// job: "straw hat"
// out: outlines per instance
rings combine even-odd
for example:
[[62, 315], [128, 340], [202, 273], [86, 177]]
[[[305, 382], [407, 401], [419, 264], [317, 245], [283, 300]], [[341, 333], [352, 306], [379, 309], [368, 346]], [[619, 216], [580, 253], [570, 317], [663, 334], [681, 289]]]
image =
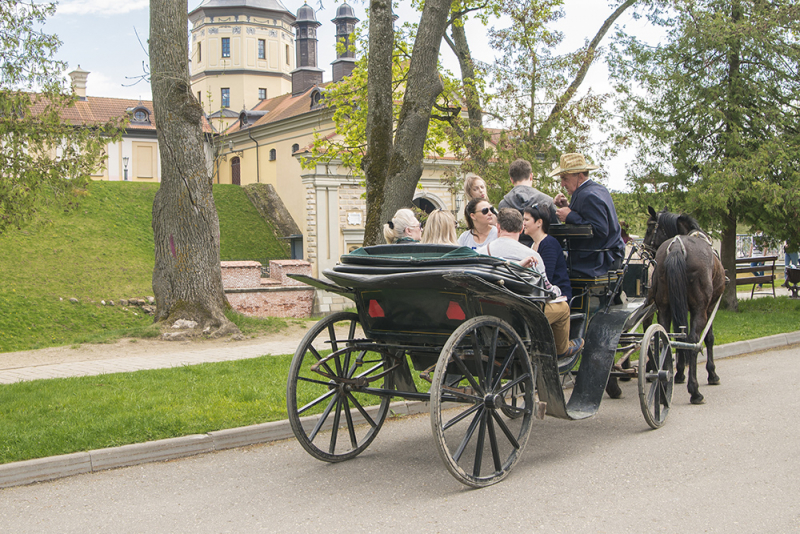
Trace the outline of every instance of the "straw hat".
[[569, 173], [579, 173], [601, 168], [598, 166], [587, 164], [584, 155], [576, 153], [561, 154], [560, 160], [560, 164], [551, 171], [550, 176], [553, 177]]

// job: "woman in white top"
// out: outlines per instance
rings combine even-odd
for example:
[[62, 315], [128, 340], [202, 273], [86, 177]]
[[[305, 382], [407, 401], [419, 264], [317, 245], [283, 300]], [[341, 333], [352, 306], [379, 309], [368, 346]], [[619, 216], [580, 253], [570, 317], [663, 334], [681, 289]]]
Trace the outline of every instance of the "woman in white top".
[[465, 213], [468, 230], [460, 235], [458, 241], [459, 245], [468, 247], [475, 249], [484, 246], [498, 238], [497, 237], [496, 218], [497, 212], [488, 200], [481, 198], [477, 198], [470, 201], [465, 208]]

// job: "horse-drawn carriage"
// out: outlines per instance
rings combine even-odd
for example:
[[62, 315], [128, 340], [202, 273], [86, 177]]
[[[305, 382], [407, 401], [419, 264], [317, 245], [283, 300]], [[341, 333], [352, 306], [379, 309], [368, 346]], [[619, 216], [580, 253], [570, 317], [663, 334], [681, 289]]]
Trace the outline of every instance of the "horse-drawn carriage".
[[[645, 317], [653, 313], [645, 294], [625, 296], [623, 286], [647, 288], [648, 265], [611, 272], [598, 279], [572, 278], [575, 294], [572, 305], [572, 331], [586, 340], [580, 360], [558, 361], [552, 331], [541, 309], [550, 296], [536, 272], [499, 259], [480, 255], [467, 248], [438, 245], [407, 244], [365, 247], [342, 257], [340, 264], [324, 273], [329, 282], [301, 276], [294, 277], [316, 287], [349, 297], [355, 302], [357, 313], [340, 312], [320, 320], [304, 337], [293, 358], [287, 385], [288, 416], [297, 440], [313, 457], [334, 463], [355, 457], [374, 440], [390, 410], [390, 398], [430, 402], [431, 429], [441, 457], [450, 473], [464, 484], [479, 487], [496, 483], [508, 474], [525, 447], [534, 417], [543, 418], [545, 414], [564, 419], [584, 419], [596, 414], [606, 386], [615, 397], [616, 378], [637, 378], [641, 409], [647, 423], [655, 429], [664, 424], [671, 404], [674, 376], [670, 335], [657, 323], [640, 333], [636, 332]], [[615, 364], [616, 354], [627, 358], [639, 351], [638, 366]], [[568, 376], [575, 380], [567, 400], [563, 381]]]

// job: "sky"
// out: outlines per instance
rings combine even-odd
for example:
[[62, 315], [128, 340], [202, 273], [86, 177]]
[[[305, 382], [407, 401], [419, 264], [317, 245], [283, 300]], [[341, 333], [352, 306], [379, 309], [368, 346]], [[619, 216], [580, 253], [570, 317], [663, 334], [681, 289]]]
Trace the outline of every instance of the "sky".
[[[144, 73], [143, 66], [147, 64], [146, 48], [149, 31], [149, 0], [59, 0], [56, 14], [45, 24], [44, 31], [58, 35], [62, 43], [56, 57], [68, 64], [67, 73], [78, 67], [90, 72], [87, 84], [87, 95], [96, 96], [151, 100], [150, 84], [141, 78]], [[565, 15], [557, 27], [565, 32], [564, 50], [574, 50], [583, 43], [584, 39], [594, 35], [602, 22], [612, 13], [604, 0], [566, 0]], [[322, 0], [322, 9], [318, 0], [311, 0], [308, 4], [315, 8], [317, 19], [323, 24], [318, 30], [318, 66], [324, 70], [324, 81], [331, 79], [331, 63], [335, 58], [335, 28], [331, 20], [341, 2], [334, 0]], [[476, 20], [466, 27], [473, 53], [477, 59], [488, 62], [492, 60], [494, 51], [489, 47], [485, 27]], [[614, 190], [624, 190], [625, 165], [630, 159], [632, 154], [624, 153], [613, 159], [600, 163], [609, 173], [608, 186]], [[584, 91], [590, 87], [596, 92], [611, 91], [605, 64], [594, 64], [591, 69], [583, 86]], [[397, 13], [400, 23], [420, 18], [407, 1], [401, 1]], [[456, 59], [444, 42], [442, 48], [444, 65], [455, 73], [459, 72]], [[643, 27], [643, 22], [636, 21], [626, 12], [618, 22], [634, 33]], [[361, 0], [349, 0], [361, 21], [366, 21], [365, 10], [368, 3]], [[295, 13], [303, 4], [305, 0], [282, 0], [283, 6]], [[189, 11], [198, 6], [202, 0], [189, 0]]]

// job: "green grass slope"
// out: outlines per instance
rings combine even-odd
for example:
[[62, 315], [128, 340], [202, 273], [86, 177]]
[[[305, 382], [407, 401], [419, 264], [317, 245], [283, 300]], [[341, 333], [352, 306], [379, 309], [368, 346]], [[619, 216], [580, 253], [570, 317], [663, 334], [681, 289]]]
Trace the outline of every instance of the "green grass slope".
[[[78, 207], [68, 212], [48, 206], [42, 209], [36, 221], [23, 229], [10, 231], [0, 237], [0, 352], [95, 341], [115, 333], [140, 335], [153, 321], [137, 308], [103, 306], [100, 302], [152, 295], [151, 281], [154, 259], [151, 217], [153, 199], [159, 185], [118, 182], [93, 182], [83, 196], [77, 198]], [[288, 257], [287, 244], [276, 237], [272, 227], [263, 220], [238, 186], [218, 185], [213, 189], [220, 221], [221, 260], [263, 260], [267, 258]], [[70, 298], [78, 299], [78, 303], [69, 302]]]

